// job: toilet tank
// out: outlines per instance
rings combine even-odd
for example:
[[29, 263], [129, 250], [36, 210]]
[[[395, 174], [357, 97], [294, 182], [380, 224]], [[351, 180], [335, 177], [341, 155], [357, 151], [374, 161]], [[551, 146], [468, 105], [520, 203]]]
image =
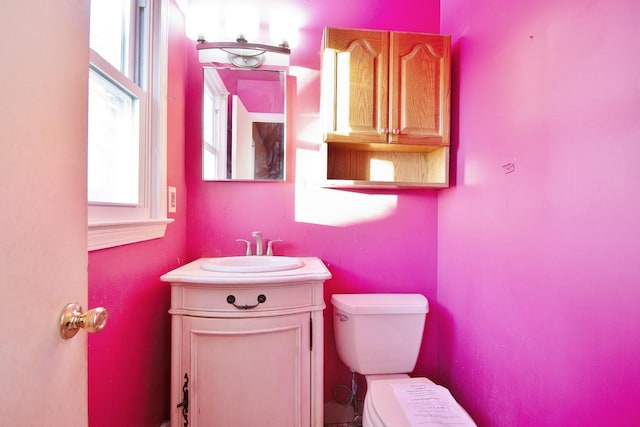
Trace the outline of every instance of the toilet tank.
[[427, 299], [421, 294], [334, 294], [331, 300], [333, 307], [334, 336], [339, 357], [350, 369], [363, 375], [409, 373], [414, 369], [420, 349], [428, 305]]

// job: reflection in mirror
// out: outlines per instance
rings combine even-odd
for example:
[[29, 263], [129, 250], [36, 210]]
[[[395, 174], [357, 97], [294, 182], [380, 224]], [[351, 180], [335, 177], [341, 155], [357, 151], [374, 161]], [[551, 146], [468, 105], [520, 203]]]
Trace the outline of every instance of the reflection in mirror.
[[285, 179], [285, 127], [285, 71], [205, 67], [203, 83], [203, 180], [253, 180], [280, 181]]

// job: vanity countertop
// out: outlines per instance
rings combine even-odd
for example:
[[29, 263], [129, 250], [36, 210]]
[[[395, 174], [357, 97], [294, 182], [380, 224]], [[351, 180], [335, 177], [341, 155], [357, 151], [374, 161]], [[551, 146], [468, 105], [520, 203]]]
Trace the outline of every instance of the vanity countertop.
[[322, 281], [332, 278], [331, 274], [323, 262], [318, 257], [299, 257], [304, 262], [304, 266], [295, 269], [282, 271], [249, 273], [245, 272], [238, 273], [234, 272], [219, 272], [209, 271], [202, 268], [202, 264], [212, 258], [201, 258], [184, 265], [161, 276], [161, 280], [165, 282], [176, 283], [186, 283], [219, 285], [238, 284], [254, 284], [295, 283], [315, 281]]

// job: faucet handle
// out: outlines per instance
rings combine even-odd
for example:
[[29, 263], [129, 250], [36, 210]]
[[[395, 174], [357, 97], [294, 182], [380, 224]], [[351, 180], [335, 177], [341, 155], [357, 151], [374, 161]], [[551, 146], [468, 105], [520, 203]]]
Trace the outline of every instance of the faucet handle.
[[252, 255], [251, 248], [251, 242], [245, 239], [236, 239], [237, 242], [244, 242], [246, 245], [246, 251], [245, 255], [247, 256], [251, 256]]
[[282, 242], [282, 240], [280, 239], [276, 239], [268, 241], [267, 248], [267, 256], [273, 256], [273, 250], [272, 246], [273, 242]]

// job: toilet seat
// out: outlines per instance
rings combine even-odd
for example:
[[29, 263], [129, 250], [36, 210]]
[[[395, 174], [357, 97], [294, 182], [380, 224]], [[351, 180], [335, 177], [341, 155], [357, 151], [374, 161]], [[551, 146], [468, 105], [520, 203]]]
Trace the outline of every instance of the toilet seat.
[[447, 389], [434, 383], [426, 378], [402, 378], [373, 380], [368, 385], [368, 390], [365, 398], [363, 418], [363, 427], [401, 427], [437, 425], [476, 426], [472, 419], [453, 397]]

